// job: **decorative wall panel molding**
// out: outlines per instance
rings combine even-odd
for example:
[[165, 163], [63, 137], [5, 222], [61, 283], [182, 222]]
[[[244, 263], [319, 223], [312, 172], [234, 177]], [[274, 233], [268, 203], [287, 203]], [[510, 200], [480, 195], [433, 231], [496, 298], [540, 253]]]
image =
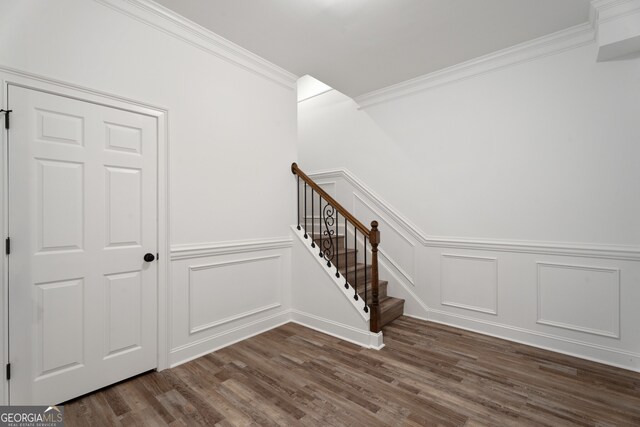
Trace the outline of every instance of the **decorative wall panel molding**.
[[537, 323], [607, 337], [620, 338], [620, 273], [619, 269], [561, 264], [544, 263], [538, 262], [537, 267]]
[[194, 266], [189, 266], [189, 280], [188, 284], [189, 300], [188, 312], [189, 316], [189, 333], [193, 334], [281, 306], [282, 292], [282, 280], [280, 255], [274, 255], [240, 259]]
[[448, 254], [441, 254], [441, 278], [440, 282], [441, 292], [441, 304], [473, 311], [497, 315], [498, 293], [498, 271], [496, 258]]
[[[375, 215], [415, 244], [415, 283], [411, 284], [398, 270], [400, 256], [385, 244], [385, 236], [393, 234], [390, 230], [381, 235], [383, 249], [389, 252], [379, 258], [381, 277], [389, 282], [389, 291], [405, 299], [405, 315], [442, 323], [640, 372], [640, 353], [638, 349], [638, 313], [633, 306], [640, 293], [635, 280], [640, 272], [640, 246], [597, 245], [573, 243], [470, 239], [450, 237], [436, 237], [427, 235], [346, 170], [337, 169], [308, 174], [314, 179], [328, 179], [337, 181], [337, 195], [346, 202], [352, 200], [361, 215]], [[560, 305], [549, 304], [544, 291], [552, 292], [552, 301], [560, 301]], [[480, 298], [470, 298], [467, 292], [482, 289]], [[543, 268], [541, 278], [538, 286], [538, 264], [552, 267]], [[542, 297], [539, 304], [538, 291]]]

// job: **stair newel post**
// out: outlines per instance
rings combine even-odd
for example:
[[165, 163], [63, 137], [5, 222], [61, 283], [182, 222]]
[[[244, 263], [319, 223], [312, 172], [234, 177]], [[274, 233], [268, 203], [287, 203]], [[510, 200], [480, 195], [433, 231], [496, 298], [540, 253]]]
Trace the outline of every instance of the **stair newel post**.
[[371, 224], [369, 239], [371, 246], [371, 253], [372, 257], [371, 264], [371, 270], [372, 298], [370, 306], [370, 331], [376, 333], [380, 331], [380, 315], [379, 298], [378, 294], [379, 290], [378, 265], [378, 245], [380, 242], [380, 234], [378, 228], [378, 223], [374, 220]]

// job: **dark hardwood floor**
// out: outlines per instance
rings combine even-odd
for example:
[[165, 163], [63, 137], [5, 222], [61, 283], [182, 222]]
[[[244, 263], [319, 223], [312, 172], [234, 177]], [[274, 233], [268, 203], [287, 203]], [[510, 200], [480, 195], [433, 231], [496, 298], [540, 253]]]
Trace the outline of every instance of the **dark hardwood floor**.
[[135, 425], [215, 425], [358, 426], [399, 425], [422, 426], [503, 426], [640, 425], [640, 374], [432, 323], [402, 317], [383, 329], [386, 348], [380, 351], [368, 350], [294, 324], [286, 325], [169, 370], [145, 374], [65, 404], [66, 426]]

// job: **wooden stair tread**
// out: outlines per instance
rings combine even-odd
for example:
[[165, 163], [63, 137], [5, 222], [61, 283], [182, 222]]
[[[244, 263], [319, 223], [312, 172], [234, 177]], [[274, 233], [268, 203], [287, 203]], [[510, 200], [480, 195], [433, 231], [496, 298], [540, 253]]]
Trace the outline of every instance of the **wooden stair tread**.
[[[309, 237], [310, 237], [315, 241], [317, 241], [329, 239], [329, 237], [325, 235], [321, 235], [317, 233], [311, 234], [312, 233], [307, 233]], [[331, 238], [334, 239], [339, 240], [343, 240], [343, 242], [345, 238], [344, 235], [337, 235], [339, 236], [332, 235]]]
[[[379, 280], [378, 291], [379, 301], [380, 301], [388, 296], [388, 281]], [[366, 300], [367, 304], [370, 304], [372, 300], [372, 295], [371, 282], [367, 282], [367, 296]], [[365, 299], [364, 286], [360, 285], [357, 289], [358, 294], [360, 298]]]
[[[379, 287], [386, 286], [388, 285], [388, 281], [384, 280], [378, 280], [379, 286]], [[371, 285], [372, 281], [369, 279], [367, 282], [367, 288], [370, 289], [371, 289]], [[358, 287], [359, 288], [363, 287], [363, 284], [359, 282]]]
[[393, 297], [387, 297], [379, 301], [380, 313], [380, 328], [390, 323], [397, 318], [403, 315], [404, 307], [404, 299], [401, 299]]
[[349, 274], [353, 272], [355, 270], [363, 270], [367, 268], [370, 269], [371, 267], [370, 265], [366, 265], [366, 266], [362, 263], [359, 262], [355, 264], [347, 267], [343, 273], [344, 274]]
[[344, 256], [345, 254], [345, 253], [349, 255], [357, 253], [357, 250], [353, 249], [346, 249], [345, 251], [345, 248], [339, 248], [336, 250], [336, 254], [339, 255]]

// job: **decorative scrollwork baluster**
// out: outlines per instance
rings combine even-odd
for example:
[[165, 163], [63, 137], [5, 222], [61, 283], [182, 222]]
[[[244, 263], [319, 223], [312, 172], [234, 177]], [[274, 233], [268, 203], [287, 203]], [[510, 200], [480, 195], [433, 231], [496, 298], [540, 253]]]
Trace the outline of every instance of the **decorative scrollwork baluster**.
[[322, 208], [321, 219], [325, 223], [325, 228], [322, 233], [326, 238], [322, 242], [322, 252], [324, 257], [327, 261], [327, 266], [331, 268], [331, 262], [334, 256], [336, 246], [334, 242], [335, 229], [332, 229], [336, 221], [335, 217], [336, 209], [328, 203]]

